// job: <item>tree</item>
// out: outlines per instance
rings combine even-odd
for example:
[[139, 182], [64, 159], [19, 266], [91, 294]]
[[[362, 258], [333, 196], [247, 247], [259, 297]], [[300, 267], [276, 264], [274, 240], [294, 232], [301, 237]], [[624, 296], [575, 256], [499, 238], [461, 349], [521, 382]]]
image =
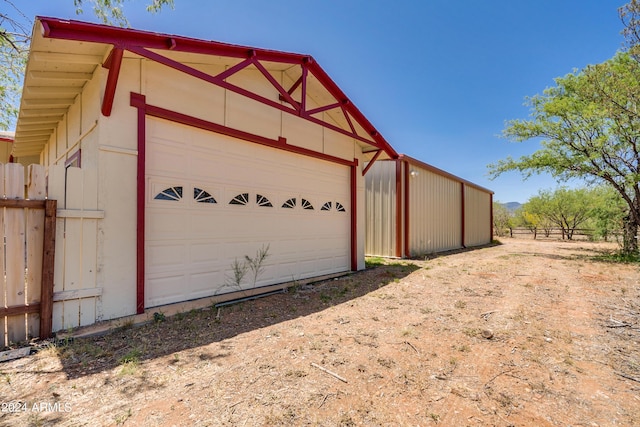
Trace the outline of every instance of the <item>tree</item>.
[[493, 224], [496, 235], [500, 237], [504, 235], [505, 230], [512, 228], [511, 221], [512, 215], [506, 207], [505, 205], [496, 201], [497, 202], [493, 202]]
[[594, 189], [594, 199], [592, 211], [592, 217], [591, 221], [594, 229], [594, 237], [604, 239], [606, 242], [612, 234], [617, 233], [623, 228], [623, 219], [625, 215], [625, 204], [618, 193], [608, 186], [601, 186]]
[[10, 128], [14, 121], [17, 114], [17, 108], [20, 98], [22, 77], [24, 73], [29, 44], [29, 39], [32, 26], [29, 19], [10, 1], [4, 0], [12, 14], [0, 14], [0, 129], [6, 130]]
[[[5, 4], [7, 12], [0, 13], [0, 129], [4, 130], [11, 129], [15, 124], [22, 87], [22, 83], [29, 47], [31, 32], [34, 23], [10, 0], [0, 0]], [[123, 5], [126, 0], [73, 0], [77, 14], [82, 14], [84, 6], [89, 2], [92, 6], [93, 13], [104, 23], [125, 26], [130, 25], [123, 12]], [[147, 7], [147, 11], [154, 13], [158, 12], [165, 6], [173, 8], [174, 0], [152, 0]]]
[[515, 226], [527, 228], [533, 235], [533, 239], [537, 239], [537, 233], [543, 219], [538, 214], [534, 213], [527, 209], [526, 205], [522, 205], [515, 213], [514, 218]]
[[531, 197], [521, 208], [522, 216], [529, 222], [536, 227], [536, 237], [538, 230], [542, 230], [545, 237], [549, 237], [553, 228], [553, 222], [551, 221], [547, 212], [549, 209], [546, 198], [539, 192], [537, 196]]
[[608, 185], [620, 195], [626, 204], [625, 235], [623, 252], [636, 252], [638, 248], [635, 237], [640, 223], [640, 84], [640, 64], [627, 53], [619, 53], [613, 58], [601, 64], [590, 66], [555, 80], [556, 85], [527, 100], [532, 112], [530, 120], [513, 120], [508, 123], [502, 135], [516, 143], [541, 138], [541, 149], [528, 156], [523, 156], [516, 160], [510, 157], [488, 166], [493, 179], [506, 171], [520, 171], [525, 179], [535, 173], [547, 172], [561, 181], [577, 178]]
[[[123, 8], [125, 0], [89, 0], [88, 3], [91, 3], [94, 14], [105, 24], [115, 24], [121, 26], [129, 26], [129, 22], [123, 12]], [[148, 12], [155, 13], [160, 12], [163, 7], [166, 6], [173, 8], [174, 6], [174, 0], [151, 0], [151, 2], [146, 8]], [[88, 2], [85, 0], [74, 0], [74, 4], [77, 14], [82, 14], [84, 10], [84, 5]]]
[[619, 16], [624, 26], [622, 33], [625, 39], [625, 43], [631, 55], [637, 60], [640, 56], [640, 3], [636, 0], [631, 0], [629, 3], [624, 5], [618, 9]]

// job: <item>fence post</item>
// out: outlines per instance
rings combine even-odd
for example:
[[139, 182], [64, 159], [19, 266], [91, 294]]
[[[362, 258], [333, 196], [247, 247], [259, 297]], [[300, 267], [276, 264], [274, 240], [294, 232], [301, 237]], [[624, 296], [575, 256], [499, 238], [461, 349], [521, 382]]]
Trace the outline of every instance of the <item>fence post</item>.
[[56, 216], [57, 204], [56, 200], [45, 200], [45, 207], [44, 236], [44, 244], [42, 268], [41, 312], [40, 317], [40, 338], [49, 338], [52, 334], [53, 294], [54, 281], [55, 249], [56, 223]]

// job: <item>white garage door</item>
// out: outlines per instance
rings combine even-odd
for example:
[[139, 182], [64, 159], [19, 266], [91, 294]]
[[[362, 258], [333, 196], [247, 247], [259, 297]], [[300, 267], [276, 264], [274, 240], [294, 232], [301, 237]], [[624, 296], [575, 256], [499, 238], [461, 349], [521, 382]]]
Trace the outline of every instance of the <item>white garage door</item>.
[[[350, 270], [350, 171], [348, 167], [279, 150], [205, 131], [147, 117], [145, 268], [145, 308], [245, 289]], [[268, 247], [268, 254], [263, 270], [255, 282], [249, 271], [239, 286], [234, 283], [233, 265]]]

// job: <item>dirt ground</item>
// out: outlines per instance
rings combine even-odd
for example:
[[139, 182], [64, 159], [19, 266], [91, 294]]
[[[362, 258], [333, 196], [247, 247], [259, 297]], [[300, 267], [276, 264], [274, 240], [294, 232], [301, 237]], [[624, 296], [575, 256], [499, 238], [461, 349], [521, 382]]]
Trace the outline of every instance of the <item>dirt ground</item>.
[[610, 263], [597, 258], [616, 246], [583, 242], [536, 241], [505, 238], [501, 245], [450, 254], [424, 261], [395, 261], [338, 279], [291, 289], [286, 293], [217, 309], [213, 307], [163, 318], [138, 327], [126, 324], [106, 335], [46, 345], [35, 355], [0, 364], [0, 426], [110, 426], [277, 426], [284, 425], [345, 426], [640, 426], [640, 266]]

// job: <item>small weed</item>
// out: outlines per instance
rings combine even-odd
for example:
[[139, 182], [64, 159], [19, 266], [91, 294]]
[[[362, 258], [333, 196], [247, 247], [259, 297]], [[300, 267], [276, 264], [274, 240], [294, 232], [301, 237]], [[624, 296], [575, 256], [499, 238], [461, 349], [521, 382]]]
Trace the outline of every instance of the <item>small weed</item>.
[[323, 303], [329, 303], [332, 299], [333, 298], [329, 295], [321, 291], [320, 298]]
[[131, 417], [132, 417], [132, 410], [129, 408], [126, 412], [115, 417], [115, 421], [117, 425], [123, 425], [126, 421], [128, 419]]
[[139, 365], [140, 361], [141, 352], [136, 349], [130, 351], [125, 355], [119, 359], [119, 363], [122, 367], [120, 374], [123, 375], [131, 375], [135, 374]]
[[130, 351], [125, 355], [119, 359], [119, 364], [134, 363], [139, 363], [140, 355], [141, 357], [141, 353], [138, 349], [134, 349]]
[[429, 314], [433, 312], [432, 308], [424, 307], [420, 309], [420, 312], [423, 314]]
[[404, 329], [402, 332], [402, 336], [405, 337], [407, 337], [413, 335], [413, 331], [410, 329]]
[[429, 413], [428, 416], [431, 420], [433, 420], [436, 424], [439, 423], [440, 417], [440, 415], [433, 413]]
[[458, 309], [462, 309], [466, 308], [466, 302], [459, 300], [458, 300], [454, 303], [454, 307]]
[[166, 316], [161, 312], [154, 312], [153, 314], [154, 322], [156, 323], [160, 323], [166, 321]]
[[293, 371], [289, 371], [285, 373], [286, 378], [287, 377], [291, 377], [302, 378], [307, 376], [308, 375], [307, 372], [306, 372], [302, 370], [297, 370]]
[[470, 352], [471, 350], [470, 346], [466, 344], [459, 346], [458, 349], [461, 352]]
[[632, 253], [625, 253], [621, 251], [610, 253], [594, 257], [595, 260], [606, 262], [617, 263], [629, 264], [640, 263], [640, 253], [636, 252]]
[[462, 332], [469, 337], [476, 337], [480, 334], [480, 330], [475, 328], [464, 328]]

